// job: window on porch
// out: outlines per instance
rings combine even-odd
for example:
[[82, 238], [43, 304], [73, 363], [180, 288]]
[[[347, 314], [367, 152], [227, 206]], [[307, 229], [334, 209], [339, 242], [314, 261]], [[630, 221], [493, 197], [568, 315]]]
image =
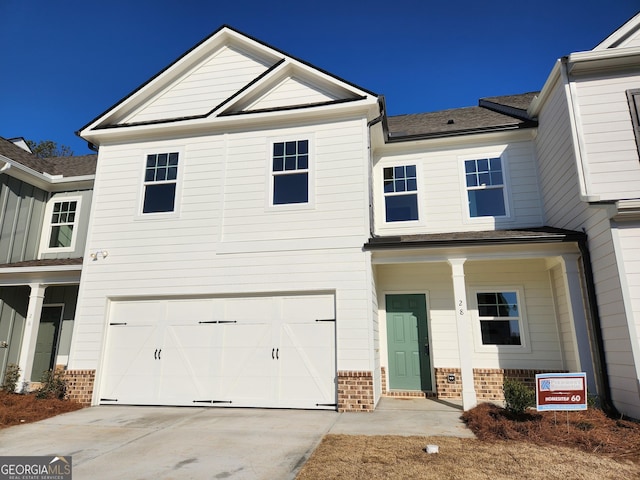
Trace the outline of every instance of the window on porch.
[[478, 316], [479, 314], [482, 343], [484, 345], [522, 345], [521, 334], [521, 317], [518, 302], [518, 296], [516, 291], [503, 291], [501, 292], [477, 292]]

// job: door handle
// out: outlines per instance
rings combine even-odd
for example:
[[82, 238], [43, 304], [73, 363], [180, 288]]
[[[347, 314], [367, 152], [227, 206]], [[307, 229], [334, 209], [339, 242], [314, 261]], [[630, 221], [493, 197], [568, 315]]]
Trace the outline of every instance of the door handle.
[[154, 359], [158, 360], [157, 359], [157, 355], [158, 351], [159, 350], [155, 349], [154, 354]]
[[159, 361], [161, 359], [161, 355], [160, 357], [162, 349], [160, 349], [159, 348], [158, 353], [157, 357]]
[[275, 359], [274, 352], [275, 354], [275, 350], [273, 347], [272, 350], [272, 359]]
[[7, 341], [1, 341], [0, 344], [0, 348], [8, 348], [9, 345]]
[[279, 348], [276, 348], [276, 359], [279, 359]]
[[429, 355], [430, 351], [429, 345], [428, 343], [424, 345], [425, 350], [425, 354], [428, 355]]

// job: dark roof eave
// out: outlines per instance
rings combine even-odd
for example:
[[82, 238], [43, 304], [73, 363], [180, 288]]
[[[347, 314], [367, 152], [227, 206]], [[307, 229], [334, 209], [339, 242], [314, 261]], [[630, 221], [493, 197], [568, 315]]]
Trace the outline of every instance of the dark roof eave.
[[402, 240], [402, 237], [374, 237], [364, 244], [364, 249], [369, 251], [376, 250], [428, 248], [459, 246], [478, 246], [501, 245], [510, 244], [515, 245], [519, 244], [560, 243], [579, 243], [586, 240], [586, 235], [581, 232], [572, 232], [564, 234], [542, 234], [538, 236], [531, 235], [523, 236], [484, 238], [443, 239], [431, 240]]
[[537, 121], [526, 121], [522, 123], [509, 125], [503, 125], [491, 127], [481, 127], [477, 128], [456, 130], [443, 132], [436, 132], [408, 135], [401, 135], [395, 136], [391, 134], [387, 134], [386, 143], [404, 142], [409, 141], [451, 137], [456, 136], [498, 132], [503, 131], [510, 131], [528, 128], [535, 128], [539, 125]]

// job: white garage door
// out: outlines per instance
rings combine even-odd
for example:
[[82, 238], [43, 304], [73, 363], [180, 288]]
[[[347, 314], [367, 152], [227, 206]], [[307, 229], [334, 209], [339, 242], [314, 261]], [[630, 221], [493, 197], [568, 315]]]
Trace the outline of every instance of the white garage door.
[[197, 405], [336, 409], [335, 327], [334, 295], [291, 295], [289, 296], [212, 299], [116, 301], [111, 304], [105, 360], [100, 390], [100, 403], [107, 404], [174, 405]]

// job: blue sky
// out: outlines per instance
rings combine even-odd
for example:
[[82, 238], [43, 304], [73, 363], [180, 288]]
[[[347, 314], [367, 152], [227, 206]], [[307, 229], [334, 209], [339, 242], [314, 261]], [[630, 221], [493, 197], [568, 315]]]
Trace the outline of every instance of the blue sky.
[[435, 2], [428, 0], [326, 0], [321, 2], [233, 0], [221, 1], [187, 0], [112, 0], [104, 3], [91, 0], [0, 0], [0, 136], [7, 138], [19, 136], [38, 141], [49, 139], [71, 147], [77, 155], [87, 153], [86, 143], [73, 133], [122, 98], [225, 23], [230, 26], [358, 85], [386, 97], [389, 114], [415, 113], [475, 105], [480, 97], [539, 91], [557, 58], [570, 52], [589, 50], [640, 10], [639, 0], [541, 0], [530, 2], [516, 0]]

